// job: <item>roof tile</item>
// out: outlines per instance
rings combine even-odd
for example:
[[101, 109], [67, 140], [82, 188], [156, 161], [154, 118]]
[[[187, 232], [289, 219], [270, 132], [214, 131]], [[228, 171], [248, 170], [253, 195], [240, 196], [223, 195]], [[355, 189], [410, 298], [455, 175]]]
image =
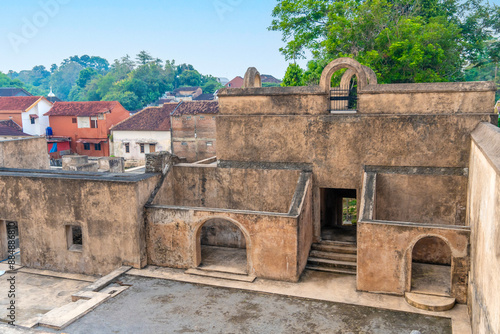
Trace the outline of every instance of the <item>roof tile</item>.
[[44, 115], [49, 116], [76, 116], [85, 117], [96, 116], [103, 113], [108, 112], [120, 105], [118, 101], [93, 101], [89, 102], [55, 102], [51, 110]]
[[191, 101], [189, 102], [183, 102], [179, 104], [179, 105], [172, 114], [174, 116], [188, 115], [207, 114], [219, 114], [219, 105], [218, 101]]
[[179, 104], [177, 103], [166, 103], [161, 107], [148, 107], [111, 128], [112, 131], [169, 131], [171, 127], [170, 120], [170, 116], [171, 114]]
[[16, 96], [12, 97], [0, 97], [0, 110], [5, 110], [12, 111], [16, 110], [25, 111], [38, 101], [42, 97], [32, 96]]

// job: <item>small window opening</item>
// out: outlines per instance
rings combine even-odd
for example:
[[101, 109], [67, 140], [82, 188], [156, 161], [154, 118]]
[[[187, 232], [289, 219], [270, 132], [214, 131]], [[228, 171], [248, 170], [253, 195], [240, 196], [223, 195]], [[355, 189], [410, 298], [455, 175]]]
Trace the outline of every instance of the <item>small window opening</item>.
[[35, 124], [36, 122], [35, 121], [36, 119], [32, 117], [30, 120], [31, 122], [31, 124]]
[[77, 118], [72, 118], [72, 122], [73, 124], [77, 124]]
[[99, 143], [100, 144], [95, 144], [94, 147], [96, 151], [101, 151], [101, 144]]
[[84, 143], [84, 150], [90, 150], [90, 144], [88, 143]]
[[83, 241], [82, 230], [80, 226], [72, 225], [68, 225], [70, 226], [66, 226], [66, 230], [67, 240], [68, 249], [72, 251], [82, 251], [83, 245]]
[[125, 153], [130, 153], [130, 145], [131, 144], [127, 143], [125, 145]]
[[140, 144], [140, 153], [145, 153], [145, 145], [144, 144]]

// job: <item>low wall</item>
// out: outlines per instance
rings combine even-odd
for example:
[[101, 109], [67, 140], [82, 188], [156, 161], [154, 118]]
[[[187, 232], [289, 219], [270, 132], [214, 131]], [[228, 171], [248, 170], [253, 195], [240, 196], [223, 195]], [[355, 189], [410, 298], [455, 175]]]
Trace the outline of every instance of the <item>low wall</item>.
[[46, 139], [43, 137], [29, 137], [31, 138], [26, 138], [11, 140], [0, 141], [0, 167], [7, 168], [34, 169], [50, 169], [49, 158]]
[[245, 210], [288, 213], [293, 196], [296, 189], [300, 174], [300, 170], [280, 170], [233, 168], [218, 168], [214, 166], [202, 165], [179, 165], [172, 167], [153, 204], [204, 208], [220, 208], [238, 210]]
[[[289, 199], [289, 213], [276, 213], [236, 210], [221, 208], [204, 209], [199, 207], [187, 207], [159, 205], [150, 205], [146, 206], [147, 220], [147, 241], [148, 263], [154, 265], [178, 268], [196, 268], [201, 262], [201, 242], [211, 243], [202, 233], [202, 227], [215, 221], [219, 222], [223, 221], [231, 226], [228, 231], [217, 231], [227, 234], [229, 238], [234, 237], [236, 227], [244, 236], [247, 256], [247, 265], [248, 273], [258, 277], [289, 281], [297, 281], [305, 266], [312, 241], [312, 179], [310, 173], [302, 173], [299, 178], [295, 179], [295, 192]], [[242, 243], [224, 246], [241, 247]], [[219, 229], [224, 227], [219, 224]]]
[[417, 224], [394, 223], [384, 222], [364, 222], [358, 222], [358, 235], [357, 239], [358, 249], [357, 289], [363, 291], [386, 293], [401, 295], [411, 290], [411, 268], [413, 247], [420, 239], [431, 236], [441, 238], [451, 248], [451, 295], [460, 303], [467, 303], [467, 276], [469, 269], [469, 256], [468, 252], [470, 232], [467, 227], [424, 226]]
[[465, 225], [467, 193], [467, 176], [462, 173], [455, 175], [426, 175], [390, 174], [378, 173], [377, 178], [375, 220], [409, 222], [439, 225], [454, 225], [461, 226]]
[[474, 333], [500, 333], [500, 283], [499, 279], [500, 271], [500, 142], [500, 129], [492, 125], [483, 123], [479, 125], [472, 135], [472, 145], [470, 163], [470, 171], [468, 191], [468, 216], [467, 222], [472, 231], [471, 268], [469, 290], [469, 304], [472, 320], [472, 328]]
[[[33, 268], [93, 275], [104, 275], [124, 264], [139, 268], [146, 264], [144, 221], [144, 206], [159, 179], [157, 175], [130, 175], [107, 177], [94, 173], [57, 172], [51, 171], [37, 172], [26, 170], [0, 169], [0, 220], [17, 221], [19, 226], [21, 257], [22, 265]], [[84, 241], [80, 250], [70, 249], [66, 232], [67, 226], [80, 226]]]

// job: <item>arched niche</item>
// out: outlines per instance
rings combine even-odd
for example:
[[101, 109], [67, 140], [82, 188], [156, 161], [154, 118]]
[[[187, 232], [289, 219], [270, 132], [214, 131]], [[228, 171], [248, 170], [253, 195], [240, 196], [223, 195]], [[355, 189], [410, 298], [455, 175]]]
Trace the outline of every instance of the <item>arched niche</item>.
[[248, 68], [245, 74], [244, 79], [243, 88], [249, 88], [262, 87], [261, 75], [260, 74], [258, 70], [254, 67], [249, 67], [251, 68]]

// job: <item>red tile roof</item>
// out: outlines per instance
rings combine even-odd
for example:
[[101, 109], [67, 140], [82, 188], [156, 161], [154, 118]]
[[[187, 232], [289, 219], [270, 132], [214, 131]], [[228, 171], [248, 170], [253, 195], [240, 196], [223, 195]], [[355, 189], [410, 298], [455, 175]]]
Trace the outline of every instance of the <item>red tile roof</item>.
[[0, 110], [9, 111], [24, 111], [28, 109], [40, 99], [43, 97], [29, 96], [16, 96], [14, 97], [0, 97]]
[[44, 115], [49, 116], [78, 116], [85, 117], [96, 116], [103, 113], [108, 112], [120, 105], [118, 101], [94, 101], [90, 102], [55, 102], [51, 110]]
[[18, 124], [11, 120], [2, 120], [4, 121], [0, 121], [0, 136], [31, 136], [21, 131], [23, 130], [22, 129]]
[[225, 85], [225, 87], [232, 88], [240, 88], [243, 86], [244, 80], [241, 76], [240, 76], [235, 77], [235, 78]]
[[188, 102], [183, 102], [179, 104], [179, 105], [172, 114], [172, 116], [188, 115], [207, 114], [217, 114], [219, 111], [219, 105], [218, 101], [192, 101]]
[[170, 115], [180, 103], [166, 103], [161, 107], [152, 107], [146, 108], [111, 128], [111, 131], [169, 131], [171, 127], [170, 120]]

